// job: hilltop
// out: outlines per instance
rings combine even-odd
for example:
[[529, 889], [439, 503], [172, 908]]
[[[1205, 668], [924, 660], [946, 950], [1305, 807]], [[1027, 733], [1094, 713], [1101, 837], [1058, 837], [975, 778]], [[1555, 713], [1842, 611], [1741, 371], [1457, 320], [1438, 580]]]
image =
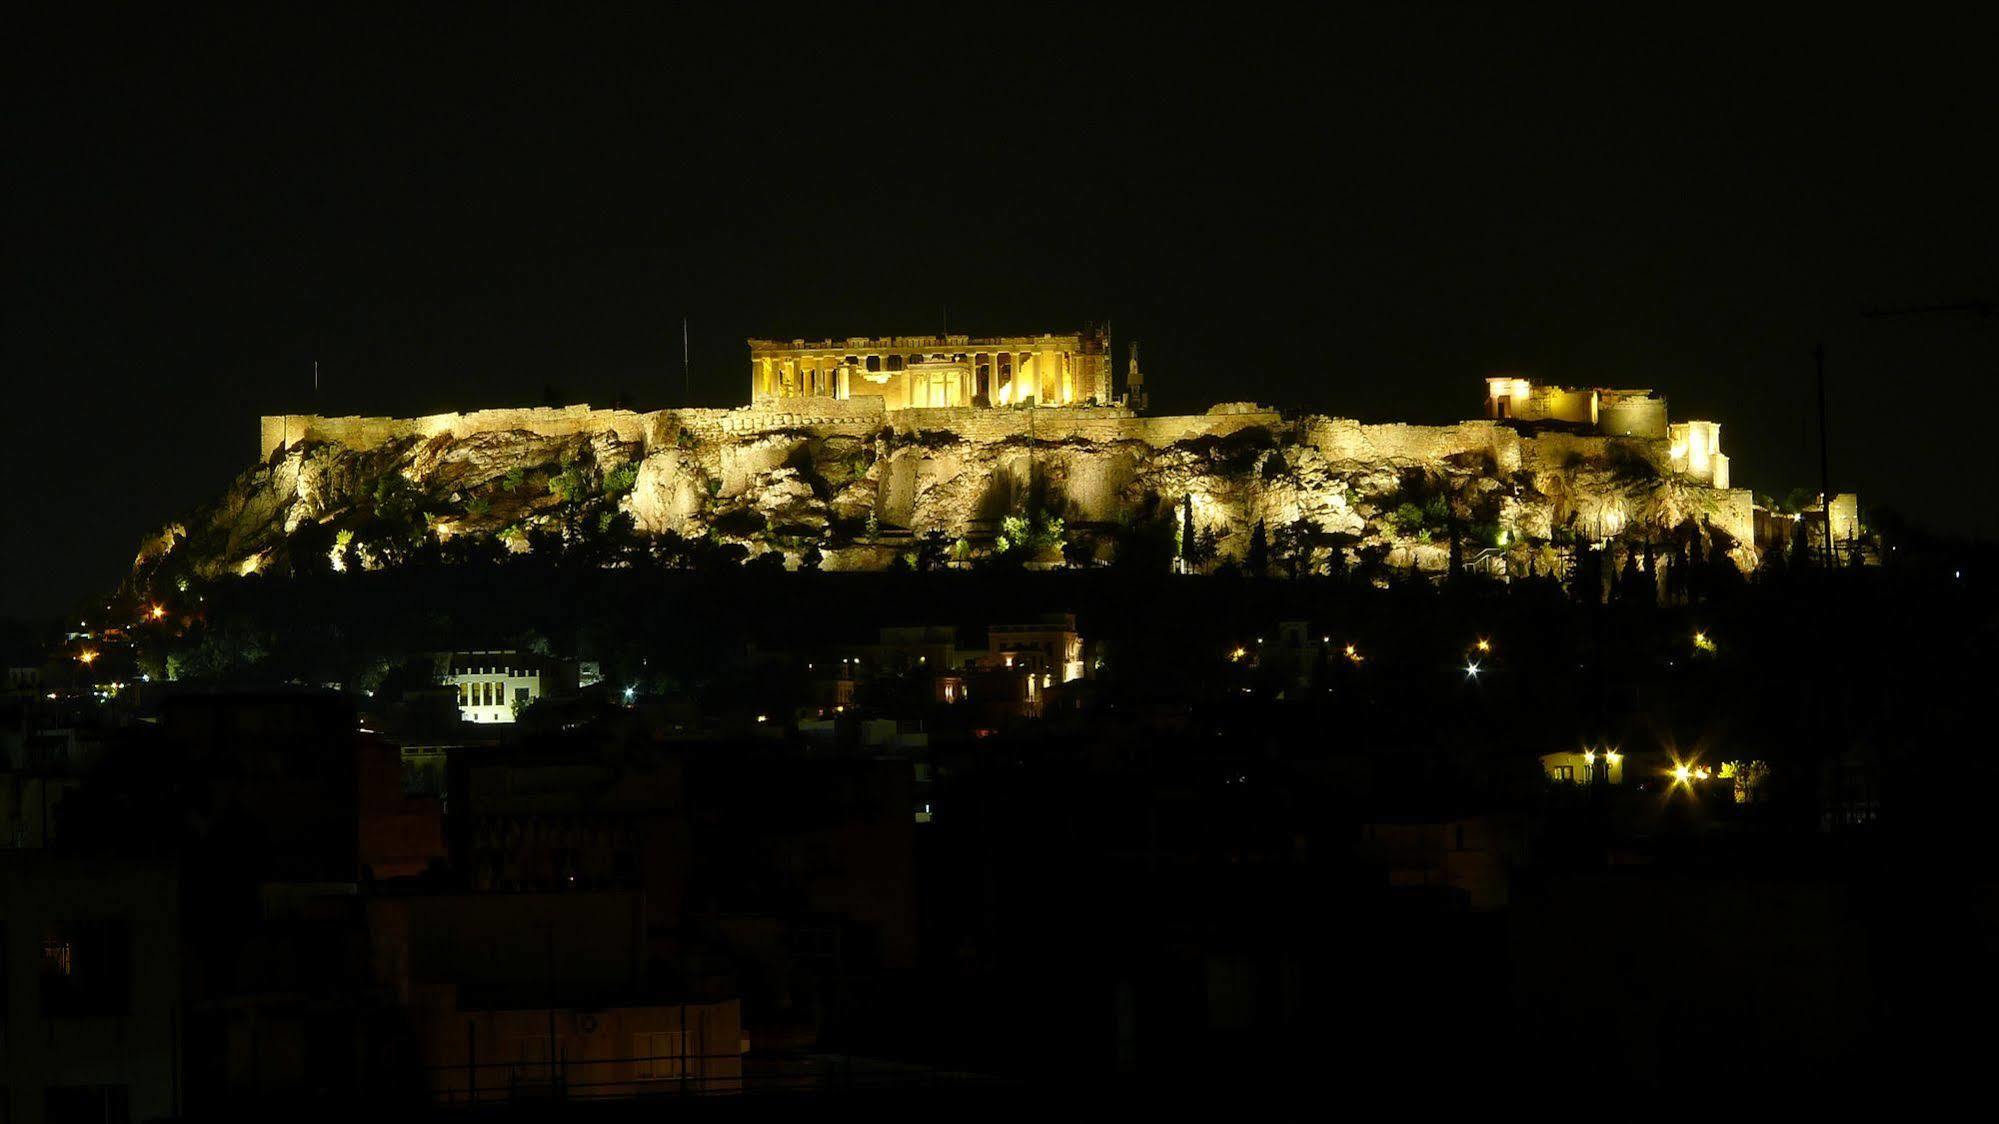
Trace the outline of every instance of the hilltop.
[[610, 551], [705, 547], [838, 571], [990, 561], [1083, 566], [1143, 559], [1200, 570], [1255, 562], [1300, 572], [1354, 567], [1442, 572], [1454, 563], [1508, 576], [1557, 571], [1566, 550], [1585, 542], [1621, 551], [1697, 538], [1748, 568], [1756, 562], [1752, 497], [1677, 472], [1668, 441], [1471, 421], [1449, 426], [1378, 425], [1231, 403], [1197, 416], [1142, 417], [1117, 407], [884, 410], [864, 402], [796, 400], [737, 410], [500, 410], [409, 419], [280, 417], [263, 420], [264, 457], [216, 500], [148, 538], [134, 565], [137, 588], [276, 567], [391, 568], [432, 540], [446, 547], [495, 546], [518, 552], [591, 540]]

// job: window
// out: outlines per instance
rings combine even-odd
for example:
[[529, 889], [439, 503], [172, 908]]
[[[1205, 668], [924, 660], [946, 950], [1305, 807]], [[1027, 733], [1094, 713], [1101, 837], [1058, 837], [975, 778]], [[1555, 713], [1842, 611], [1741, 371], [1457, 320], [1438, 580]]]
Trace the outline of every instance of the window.
[[1560, 782], [1574, 782], [1574, 767], [1566, 765], [1561, 766], [1553, 766], [1551, 771], [1554, 779]]
[[43, 937], [40, 964], [40, 1000], [43, 1015], [53, 1017], [116, 1015], [130, 1012], [130, 941], [126, 924], [117, 921], [71, 922], [51, 928]]
[[639, 1079], [655, 1080], [680, 1078], [687, 1075], [687, 1034], [684, 1030], [634, 1034], [635, 1076]]

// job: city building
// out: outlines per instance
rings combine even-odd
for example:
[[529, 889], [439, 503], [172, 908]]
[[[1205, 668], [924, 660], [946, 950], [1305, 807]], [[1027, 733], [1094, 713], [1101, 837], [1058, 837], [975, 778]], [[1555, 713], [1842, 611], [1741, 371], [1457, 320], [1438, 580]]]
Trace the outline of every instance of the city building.
[[157, 859], [84, 857], [37, 852], [0, 853], [0, 1036], [0, 1119], [13, 1124], [147, 1120], [181, 1115], [185, 1042], [179, 881], [174, 864]]
[[1083, 678], [1085, 671], [1082, 636], [1078, 633], [1074, 614], [1051, 614], [1027, 623], [991, 625], [988, 629], [988, 649], [986, 657], [989, 664], [1007, 667], [1021, 667], [1045, 673], [1043, 687]]
[[576, 688], [575, 664], [512, 650], [451, 652], [437, 657], [439, 682], [457, 691], [459, 712], [464, 721], [487, 724], [514, 722], [521, 710], [545, 697], [573, 694]]

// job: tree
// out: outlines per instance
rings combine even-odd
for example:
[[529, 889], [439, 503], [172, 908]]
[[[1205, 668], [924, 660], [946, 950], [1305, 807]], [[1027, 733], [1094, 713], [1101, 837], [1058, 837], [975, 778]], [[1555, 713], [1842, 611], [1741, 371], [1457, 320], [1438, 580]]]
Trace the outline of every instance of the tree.
[[588, 487], [586, 474], [581, 464], [573, 463], [565, 466], [561, 472], [549, 481], [549, 491], [566, 504], [572, 504], [580, 501], [587, 495]]
[[1245, 568], [1250, 575], [1260, 577], [1267, 575], [1269, 563], [1269, 546], [1264, 522], [1260, 518], [1253, 527], [1248, 547], [1244, 559]]
[[1176, 547], [1179, 558], [1183, 564], [1183, 568], [1191, 568], [1197, 546], [1197, 534], [1194, 520], [1191, 493], [1183, 495]]
[[639, 469], [638, 462], [631, 462], [612, 469], [603, 476], [602, 488], [605, 498], [614, 501], [633, 490]]
[[1684, 543], [1676, 543], [1673, 555], [1667, 560], [1667, 571], [1665, 577], [1665, 588], [1667, 601], [1672, 604], [1685, 604], [1689, 596], [1689, 579], [1690, 575], [1688, 555]]
[[798, 569], [803, 572], [817, 572], [822, 568], [824, 555], [816, 544], [808, 545], [800, 555]]
[[1617, 594], [1620, 600], [1632, 604], [1651, 604], [1655, 601], [1652, 578], [1649, 572], [1639, 570], [1637, 554], [1627, 551], [1624, 563], [1619, 576]]
[[950, 545], [950, 538], [943, 531], [932, 531], [925, 534], [919, 539], [915, 560], [915, 569], [926, 572], [942, 568], [944, 562], [948, 556]]
[[1788, 572], [1784, 551], [1780, 549], [1770, 549], [1762, 552], [1758, 571], [1758, 580], [1775, 582], [1784, 580]]
[[1348, 575], [1349, 565], [1346, 546], [1340, 543], [1335, 543], [1329, 550], [1327, 569], [1328, 574], [1333, 577], [1343, 579]]
[[338, 533], [332, 525], [309, 520], [300, 524], [287, 540], [286, 551], [294, 574], [301, 577], [321, 575], [330, 572]]
[[1122, 571], [1158, 573], [1169, 569], [1173, 558], [1187, 559], [1187, 553], [1178, 539], [1179, 521], [1170, 516], [1163, 519], [1134, 518], [1122, 521], [1114, 533], [1113, 567]]
[[1308, 518], [1300, 518], [1279, 528], [1272, 537], [1272, 550], [1279, 564], [1291, 578], [1295, 579], [1303, 574], [1312, 572], [1312, 562], [1314, 545], [1320, 534], [1319, 526]]
[[1574, 550], [1575, 557], [1570, 569], [1570, 592], [1572, 597], [1587, 604], [1600, 604], [1603, 598], [1603, 577], [1600, 551], [1583, 547]]
[[1423, 508], [1412, 502], [1404, 502], [1395, 509], [1390, 516], [1391, 523], [1400, 534], [1407, 536], [1414, 536], [1420, 534], [1424, 528], [1425, 517]]

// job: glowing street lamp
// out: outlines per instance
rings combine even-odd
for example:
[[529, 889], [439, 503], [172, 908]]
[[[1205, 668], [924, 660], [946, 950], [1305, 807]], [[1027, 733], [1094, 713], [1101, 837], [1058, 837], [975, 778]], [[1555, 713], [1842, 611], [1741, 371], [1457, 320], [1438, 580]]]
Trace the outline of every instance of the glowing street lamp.
[[1464, 669], [1466, 675], [1469, 680], [1475, 681], [1481, 672], [1479, 665], [1475, 660], [1467, 663]]
[[1475, 648], [1481, 653], [1489, 653], [1491, 650], [1491, 644], [1489, 639], [1481, 637], [1476, 642]]
[[79, 662], [87, 666], [93, 664], [99, 656], [95, 650], [85, 649], [78, 654], [77, 658]]

